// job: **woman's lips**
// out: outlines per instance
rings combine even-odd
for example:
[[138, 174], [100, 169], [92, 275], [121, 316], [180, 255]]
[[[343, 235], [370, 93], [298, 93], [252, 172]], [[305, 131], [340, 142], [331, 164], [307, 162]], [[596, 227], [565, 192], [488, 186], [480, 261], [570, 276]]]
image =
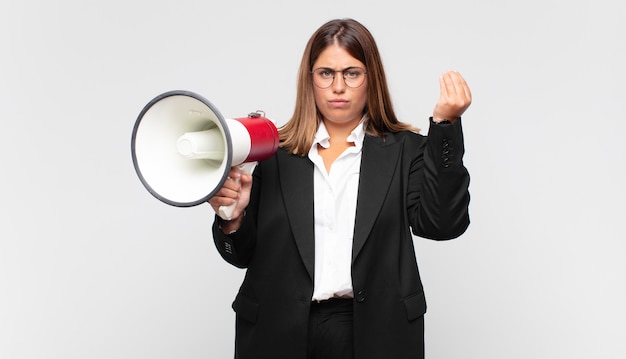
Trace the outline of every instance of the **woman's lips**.
[[329, 102], [332, 107], [339, 108], [345, 107], [347, 106], [349, 102], [347, 100], [339, 99], [332, 99], [334, 100], [330, 100]]

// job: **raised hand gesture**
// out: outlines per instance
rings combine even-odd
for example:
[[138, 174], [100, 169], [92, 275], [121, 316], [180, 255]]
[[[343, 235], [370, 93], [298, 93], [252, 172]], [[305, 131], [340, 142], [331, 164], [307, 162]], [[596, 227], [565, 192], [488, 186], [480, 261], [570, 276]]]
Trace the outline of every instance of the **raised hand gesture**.
[[472, 101], [472, 97], [471, 92], [466, 82], [459, 72], [455, 71], [447, 71], [442, 74], [439, 80], [440, 84], [440, 97], [433, 111], [433, 120], [436, 122], [447, 120], [452, 122], [460, 118], [470, 105]]

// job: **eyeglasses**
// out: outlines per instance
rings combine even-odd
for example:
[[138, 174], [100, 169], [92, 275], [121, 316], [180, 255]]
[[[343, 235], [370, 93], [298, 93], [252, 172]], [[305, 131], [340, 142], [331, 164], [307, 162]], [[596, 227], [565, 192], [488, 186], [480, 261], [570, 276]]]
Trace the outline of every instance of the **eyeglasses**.
[[341, 70], [335, 70], [324, 67], [314, 69], [311, 73], [313, 77], [313, 83], [319, 88], [325, 89], [331, 86], [334, 81], [336, 73], [341, 73], [345, 84], [351, 88], [356, 88], [361, 86], [364, 82], [367, 72], [365, 69], [358, 67], [351, 67]]

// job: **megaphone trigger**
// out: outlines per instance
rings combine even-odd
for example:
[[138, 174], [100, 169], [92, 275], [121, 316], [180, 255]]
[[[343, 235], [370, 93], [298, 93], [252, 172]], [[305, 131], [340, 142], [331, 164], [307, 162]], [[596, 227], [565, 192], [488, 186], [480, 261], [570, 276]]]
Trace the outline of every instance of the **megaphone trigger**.
[[[220, 206], [217, 215], [224, 220], [231, 220], [235, 209], [238, 202], [236, 200], [234, 203], [228, 206]], [[234, 167], [242, 173], [246, 174], [251, 175], [257, 163], [258, 162], [246, 162]], [[236, 178], [234, 180], [240, 183], [240, 179]]]

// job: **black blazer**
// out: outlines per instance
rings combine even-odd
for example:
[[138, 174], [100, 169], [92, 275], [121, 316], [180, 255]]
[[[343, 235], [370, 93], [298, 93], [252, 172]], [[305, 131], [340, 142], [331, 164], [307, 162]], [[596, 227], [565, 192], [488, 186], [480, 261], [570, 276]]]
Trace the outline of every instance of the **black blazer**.
[[[354, 335], [356, 359], [405, 358], [423, 358], [423, 315], [426, 311], [426, 303], [416, 261], [411, 230], [417, 236], [439, 240], [451, 239], [462, 235], [469, 224], [469, 175], [462, 162], [464, 148], [461, 124], [460, 120], [450, 124], [431, 124], [427, 137], [407, 131], [387, 134], [383, 137], [366, 136], [364, 140], [353, 242], [352, 275], [354, 294]], [[233, 304], [236, 315], [235, 357], [241, 359], [278, 358], [295, 359], [306, 358], [307, 326], [313, 287], [314, 264], [313, 163], [306, 157], [295, 156], [281, 149], [273, 157], [260, 163], [255, 169], [251, 198], [244, 221], [238, 231], [228, 236], [222, 233], [216, 220], [213, 227], [214, 241], [219, 252], [226, 261], [238, 267], [247, 268], [244, 280]]]

